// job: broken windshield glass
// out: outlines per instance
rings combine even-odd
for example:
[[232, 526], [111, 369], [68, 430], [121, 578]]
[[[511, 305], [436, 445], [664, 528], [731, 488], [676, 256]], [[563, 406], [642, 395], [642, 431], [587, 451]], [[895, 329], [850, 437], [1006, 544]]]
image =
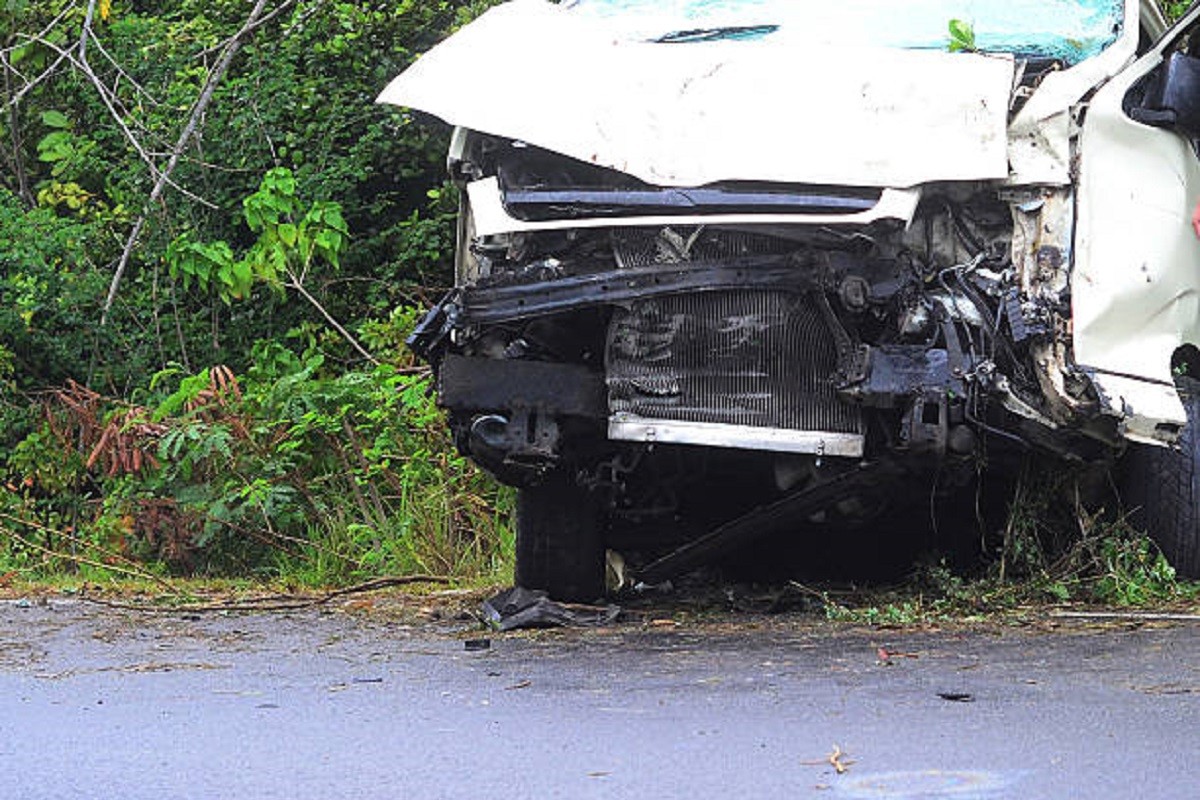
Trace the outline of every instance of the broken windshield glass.
[[[577, 13], [597, 16], [623, 29], [630, 37], [659, 41], [688, 41], [675, 36], [690, 32], [741, 31], [743, 36], [694, 36], [693, 41], [708, 41], [717, 38], [792, 38], [808, 43], [851, 47], [868, 46], [946, 50], [949, 44], [949, 21], [962, 20], [974, 34], [975, 47], [981, 51], [1011, 53], [1020, 57], [1050, 58], [1071, 65], [1096, 55], [1113, 43], [1122, 32], [1124, 0], [915, 0], [901, 3], [896, 0], [633, 0], [569, 0], [563, 3]], [[756, 30], [756, 37], [746, 37], [745, 30]]]

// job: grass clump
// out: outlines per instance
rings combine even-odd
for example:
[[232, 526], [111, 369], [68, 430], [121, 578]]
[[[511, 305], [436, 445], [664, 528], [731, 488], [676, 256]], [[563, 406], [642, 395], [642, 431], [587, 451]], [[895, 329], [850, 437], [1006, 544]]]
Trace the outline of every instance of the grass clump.
[[1200, 582], [1182, 580], [1150, 537], [1133, 527], [1125, 516], [1110, 514], [1102, 508], [1090, 510], [1082, 500], [1081, 477], [1032, 461], [1023, 468], [1001, 527], [987, 540], [994, 543], [985, 563], [973, 573], [957, 571], [938, 558], [918, 564], [903, 585], [865, 591], [820, 594], [828, 619], [874, 625], [904, 625], [980, 619], [992, 615], [1019, 614], [1046, 607], [1095, 607], [1148, 610], [1194, 606], [1200, 599]]

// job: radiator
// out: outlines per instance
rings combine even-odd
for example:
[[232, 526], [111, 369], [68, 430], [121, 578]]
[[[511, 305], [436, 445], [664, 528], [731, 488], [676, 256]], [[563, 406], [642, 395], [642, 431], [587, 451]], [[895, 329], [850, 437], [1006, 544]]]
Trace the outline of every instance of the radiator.
[[643, 300], [615, 312], [606, 346], [611, 438], [861, 456], [863, 425], [860, 409], [837, 399], [833, 378], [837, 365], [834, 343], [817, 305], [806, 295], [771, 291], [695, 292]]

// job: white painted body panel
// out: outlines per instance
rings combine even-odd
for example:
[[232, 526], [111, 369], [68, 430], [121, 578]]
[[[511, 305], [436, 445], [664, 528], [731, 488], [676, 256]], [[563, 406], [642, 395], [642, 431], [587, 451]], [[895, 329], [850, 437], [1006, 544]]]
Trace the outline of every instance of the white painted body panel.
[[1187, 418], [1172, 383], [1171, 355], [1182, 343], [1200, 343], [1200, 246], [1190, 226], [1190, 213], [1200, 195], [1200, 163], [1188, 142], [1176, 132], [1143, 125], [1126, 116], [1120, 103], [1131, 85], [1161, 62], [1161, 53], [1155, 50], [1107, 85], [1093, 99], [1081, 134], [1075, 260], [1072, 285], [1074, 355], [1079, 366], [1095, 371], [1094, 380], [1107, 408], [1124, 416], [1129, 439], [1152, 441], [1159, 423], [1182, 425]]
[[519, 140], [590, 163], [615, 169], [658, 186], [700, 186], [726, 179], [903, 187], [931, 181], [1001, 179], [1008, 175], [1006, 120], [1014, 67], [1011, 57], [873, 48], [792, 47], [785, 40], [725, 41], [671, 45], [621, 40], [596, 21], [576, 18], [559, 6], [528, 0], [497, 6], [427, 53], [385, 88], [379, 101], [422, 110], [455, 125]]

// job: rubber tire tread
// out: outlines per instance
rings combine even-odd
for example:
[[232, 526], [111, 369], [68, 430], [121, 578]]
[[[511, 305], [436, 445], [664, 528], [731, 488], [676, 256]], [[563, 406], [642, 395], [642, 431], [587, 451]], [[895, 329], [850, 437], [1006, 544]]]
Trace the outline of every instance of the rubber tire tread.
[[1122, 499], [1126, 508], [1132, 509], [1130, 520], [1135, 527], [1146, 532], [1157, 545], [1181, 578], [1200, 579], [1200, 381], [1180, 377], [1178, 384], [1188, 421], [1180, 438], [1178, 450], [1150, 445], [1133, 445], [1125, 458], [1124, 489]]
[[564, 473], [553, 473], [539, 485], [518, 490], [516, 508], [516, 552], [515, 583], [523, 588], [545, 590], [552, 599], [567, 602], [591, 602], [603, 597], [605, 588], [605, 549], [601, 510], [595, 498]]

